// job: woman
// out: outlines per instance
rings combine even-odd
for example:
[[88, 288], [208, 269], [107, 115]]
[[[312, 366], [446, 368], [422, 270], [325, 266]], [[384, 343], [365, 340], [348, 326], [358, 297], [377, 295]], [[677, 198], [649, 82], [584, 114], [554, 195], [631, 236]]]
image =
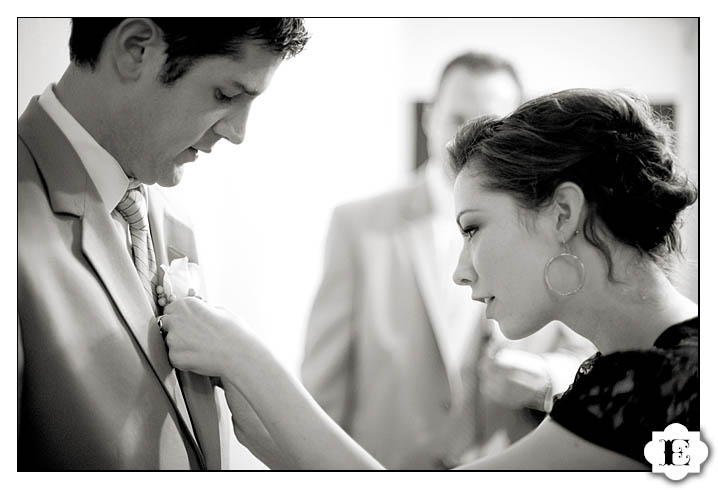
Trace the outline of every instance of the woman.
[[[631, 95], [610, 91], [570, 90], [531, 100], [503, 119], [483, 117], [470, 122], [459, 131], [450, 147], [455, 179], [456, 220], [465, 241], [454, 276], [456, 284], [470, 286], [472, 299], [486, 303], [487, 316], [497, 320], [503, 333], [511, 340], [526, 337], [553, 320], [559, 320], [593, 342], [600, 352], [582, 365], [571, 388], [557, 398], [550, 415], [537, 429], [500, 454], [468, 465], [464, 469], [647, 469], [642, 449], [655, 432], [674, 422], [698, 431], [698, 307], [673, 288], [664, 270], [680, 247], [677, 226], [679, 213], [696, 200], [696, 189], [676, 173], [670, 131], [652, 115], [649, 104]], [[171, 362], [179, 368], [222, 377], [239, 439], [272, 467], [315, 469], [375, 469], [381, 466], [338, 427], [241, 321], [192, 297], [168, 305], [162, 318]]]

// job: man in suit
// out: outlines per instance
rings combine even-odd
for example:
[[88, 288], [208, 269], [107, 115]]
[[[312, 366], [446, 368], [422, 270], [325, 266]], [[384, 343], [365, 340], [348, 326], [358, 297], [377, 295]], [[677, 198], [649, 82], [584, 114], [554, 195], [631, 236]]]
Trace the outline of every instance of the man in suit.
[[161, 311], [160, 266], [183, 257], [198, 262], [192, 229], [165, 201], [155, 183], [170, 187], [180, 182], [183, 166], [222, 139], [241, 144], [251, 101], [264, 91], [282, 60], [301, 51], [308, 37], [301, 19], [102, 19], [73, 19], [70, 43], [71, 63], [61, 79], [32, 100], [18, 122], [18, 468], [65, 470], [173, 469], [220, 469], [223, 461], [214, 384], [208, 378], [172, 369], [156, 320]]
[[506, 114], [522, 100], [522, 87], [514, 69], [507, 61], [487, 54], [466, 53], [450, 61], [442, 72], [434, 101], [425, 110], [422, 121], [427, 137], [429, 158], [417, 180], [409, 186], [363, 201], [346, 204], [335, 209], [328, 234], [323, 277], [309, 319], [304, 360], [301, 371], [304, 384], [321, 406], [363, 447], [390, 469], [436, 469], [452, 467], [466, 460], [500, 450], [536, 426], [554, 394], [567, 387], [580, 361], [590, 354], [593, 346], [558, 323], [523, 341], [509, 342], [483, 314], [483, 304], [474, 302], [451, 281], [462, 243], [453, 212], [452, 181], [444, 164], [447, 160], [445, 147], [461, 124], [472, 118], [487, 113]]

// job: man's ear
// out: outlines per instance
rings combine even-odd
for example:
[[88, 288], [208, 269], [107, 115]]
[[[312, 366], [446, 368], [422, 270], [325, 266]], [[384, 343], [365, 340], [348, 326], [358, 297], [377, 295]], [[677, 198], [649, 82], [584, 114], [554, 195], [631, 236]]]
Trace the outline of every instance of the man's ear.
[[421, 124], [425, 135], [429, 135], [431, 130], [431, 119], [433, 107], [433, 102], [428, 102], [423, 105], [422, 109], [421, 120]]
[[109, 38], [108, 54], [112, 56], [113, 63], [120, 77], [126, 80], [135, 80], [139, 79], [144, 69], [154, 61], [157, 56], [164, 58], [165, 43], [162, 38], [161, 30], [152, 20], [144, 18], [128, 18], [121, 22]]
[[572, 182], [563, 182], [558, 186], [554, 192], [552, 209], [556, 230], [562, 239], [568, 241], [580, 228], [582, 221], [582, 216], [585, 203], [585, 197], [581, 188], [576, 184]]

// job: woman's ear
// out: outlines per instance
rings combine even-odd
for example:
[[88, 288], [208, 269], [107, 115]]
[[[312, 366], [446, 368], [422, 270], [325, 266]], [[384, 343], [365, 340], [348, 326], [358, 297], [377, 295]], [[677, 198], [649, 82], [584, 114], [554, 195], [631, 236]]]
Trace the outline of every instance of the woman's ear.
[[578, 231], [580, 230], [581, 220], [585, 203], [585, 198], [582, 189], [576, 184], [572, 182], [563, 182], [554, 190], [553, 207], [556, 230], [563, 240], [567, 241]]
[[138, 80], [145, 69], [151, 64], [152, 58], [159, 55], [163, 57], [165, 46], [160, 29], [152, 20], [144, 18], [129, 18], [122, 21], [108, 38], [108, 54], [112, 56], [113, 63], [120, 77], [126, 80]]

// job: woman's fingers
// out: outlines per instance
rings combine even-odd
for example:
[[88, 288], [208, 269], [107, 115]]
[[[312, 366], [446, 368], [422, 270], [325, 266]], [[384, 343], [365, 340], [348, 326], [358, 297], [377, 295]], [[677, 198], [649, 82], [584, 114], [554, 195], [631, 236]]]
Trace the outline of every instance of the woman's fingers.
[[193, 320], [187, 317], [188, 312], [186, 306], [182, 304], [184, 301], [177, 301], [167, 305], [164, 310], [164, 314], [157, 318], [157, 324], [164, 338], [168, 351], [168, 355], [170, 362], [175, 368], [186, 370], [190, 368], [187, 362], [190, 352], [191, 344], [187, 341], [186, 336], [190, 333], [189, 329], [183, 328], [187, 323]]
[[232, 331], [225, 315], [220, 315], [218, 310], [196, 296], [182, 298], [166, 306], [163, 314], [158, 320], [158, 326], [161, 325], [171, 364], [176, 368], [211, 376], [221, 375], [222, 363], [226, 356], [228, 333]]
[[170, 315], [182, 310], [185, 305], [184, 298], [179, 300], [175, 300], [169, 303], [165, 306], [163, 311], [166, 315]]

